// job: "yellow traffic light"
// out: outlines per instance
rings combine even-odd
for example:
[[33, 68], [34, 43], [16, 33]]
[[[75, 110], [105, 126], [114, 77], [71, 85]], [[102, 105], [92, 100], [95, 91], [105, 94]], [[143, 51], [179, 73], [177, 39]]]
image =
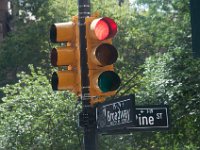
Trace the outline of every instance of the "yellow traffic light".
[[60, 23], [56, 23], [51, 26], [50, 31], [50, 38], [51, 42], [57, 43], [60, 42], [73, 42], [75, 41], [76, 33], [75, 35], [76, 31], [75, 33], [76, 27], [76, 22], [72, 21], [70, 22]]
[[61, 23], [56, 23], [51, 26], [50, 31], [50, 38], [51, 42], [58, 43], [66, 43], [61, 47], [53, 48], [51, 52], [51, 64], [56, 67], [61, 68], [63, 69], [53, 73], [51, 82], [53, 91], [54, 90], [69, 90], [77, 94], [79, 96], [81, 91], [80, 86], [80, 62], [79, 45], [78, 22], [76, 17], [73, 17], [72, 21], [71, 22]]
[[106, 96], [111, 96], [115, 94], [120, 85], [120, 79], [119, 77], [114, 71], [113, 63], [115, 63], [117, 59], [118, 55], [118, 53], [116, 49], [112, 44], [112, 38], [116, 35], [117, 31], [117, 25], [114, 21], [113, 19], [106, 17], [101, 18], [93, 17], [88, 17], [85, 19], [86, 27], [87, 51], [88, 59], [89, 76], [90, 84], [90, 96], [92, 97], [91, 104], [95, 104], [95, 103], [104, 101]]

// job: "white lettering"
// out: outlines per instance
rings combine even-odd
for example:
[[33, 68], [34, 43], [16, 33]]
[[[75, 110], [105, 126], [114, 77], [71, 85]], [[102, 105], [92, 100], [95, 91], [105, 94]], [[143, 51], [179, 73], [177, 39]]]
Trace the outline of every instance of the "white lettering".
[[153, 113], [153, 109], [147, 109], [147, 113]]
[[156, 115], [156, 119], [162, 119], [162, 113], [157, 113]]
[[137, 114], [139, 115], [136, 115], [136, 119], [138, 120], [140, 126], [153, 125], [154, 125], [154, 117], [152, 116], [146, 117], [148, 116], [141, 116], [141, 114]]
[[123, 111], [119, 110], [114, 112], [107, 111], [107, 122], [111, 125], [120, 124], [129, 123], [130, 121], [130, 109], [126, 109], [128, 110], [121, 110]]
[[149, 118], [149, 125], [154, 125], [154, 119], [151, 115]]

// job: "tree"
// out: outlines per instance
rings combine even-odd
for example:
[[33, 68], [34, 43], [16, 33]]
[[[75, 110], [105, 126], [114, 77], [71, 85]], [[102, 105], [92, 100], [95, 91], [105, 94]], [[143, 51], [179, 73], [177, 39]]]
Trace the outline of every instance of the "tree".
[[[9, 34], [1, 44], [0, 49], [0, 83], [1, 86], [5, 85], [8, 83], [12, 83], [16, 82], [16, 76], [17, 72], [24, 71], [28, 71], [27, 64], [34, 64], [34, 66], [39, 66], [45, 68], [50, 68], [49, 64], [49, 55], [51, 47], [49, 40], [49, 29], [51, 24], [55, 22], [60, 21], [58, 22], [69, 20], [76, 9], [73, 8], [77, 7], [72, 3], [77, 4], [72, 0], [67, 2], [64, 0], [60, 2], [51, 0], [36, 1], [30, 0], [24, 1], [12, 1], [13, 14], [13, 18], [11, 21], [12, 26], [12, 30]], [[67, 12], [65, 11], [67, 7]], [[45, 70], [49, 71], [48, 69]]]
[[8, 17], [9, 19], [8, 15], [9, 17], [8, 10], [8, 1], [6, 0], [1, 0], [0, 3], [0, 41], [1, 43], [6, 34], [9, 30], [9, 21]]
[[23, 72], [17, 75], [19, 79], [18, 83], [1, 88], [5, 94], [5, 96], [3, 99], [3, 103], [0, 108], [0, 142], [0, 147], [4, 149], [18, 149], [22, 150], [29, 149], [53, 149], [51, 150], [60, 149], [79, 149], [81, 145], [77, 144], [79, 141], [79, 134], [81, 135], [80, 131], [77, 128], [77, 116], [79, 109], [79, 105], [77, 105], [76, 97], [67, 92], [52, 92], [49, 82], [45, 75], [43, 71], [39, 68], [35, 70], [33, 66], [29, 66], [32, 74], [27, 74]]
[[172, 148], [193, 149], [197, 149], [200, 145], [199, 141], [193, 140], [199, 138], [198, 130], [199, 126], [198, 122], [200, 118], [199, 116], [200, 112], [198, 108], [200, 108], [199, 97], [200, 99], [200, 78], [199, 73], [200, 61], [191, 57], [191, 49], [188, 51], [177, 48], [163, 55], [158, 54], [149, 58], [146, 62], [144, 66], [144, 77], [142, 81], [144, 85], [138, 94], [138, 99], [140, 99], [140, 103], [155, 104], [162, 104], [166, 103], [169, 104], [172, 126], [170, 132], [164, 136], [161, 132], [156, 135], [159, 139], [159, 145], [171, 136], [173, 136], [171, 140], [171, 144]]
[[[167, 102], [170, 106], [171, 113], [172, 127], [170, 131], [164, 133], [154, 132], [135, 132], [130, 135], [104, 136], [100, 136], [100, 149], [104, 150], [111, 149], [130, 150], [134, 149], [138, 150], [143, 149], [199, 149], [199, 136], [198, 132], [199, 124], [199, 101], [199, 61], [191, 59], [191, 41], [189, 9], [189, 0], [178, 1], [174, 0], [163, 0], [155, 1], [139, 0], [134, 3], [130, 4], [128, 0], [119, 6], [117, 0], [105, 1], [99, 1], [95, 0], [91, 1], [92, 12], [99, 10], [101, 16], [107, 16], [112, 18], [117, 22], [119, 29], [118, 34], [112, 43], [117, 47], [120, 57], [115, 66], [122, 79], [122, 85], [118, 93], [119, 96], [131, 93], [136, 93], [136, 104], [162, 104]], [[21, 5], [16, 4], [17, 8], [22, 12], [15, 21], [16, 27], [5, 40], [1, 46], [0, 53], [0, 78], [3, 85], [12, 81], [17, 83], [3, 87], [2, 90], [5, 94], [0, 110], [1, 122], [0, 121], [1, 147], [8, 149], [14, 148], [23, 149], [63, 149], [79, 149], [76, 124], [78, 111], [73, 100], [75, 97], [67, 92], [53, 93], [48, 82], [49, 75], [51, 71], [49, 64], [49, 50], [51, 46], [48, 41], [48, 32], [50, 24], [57, 22], [69, 21], [73, 15], [77, 15], [77, 1], [73, 0], [68, 1], [48, 0], [41, 1], [25, 0]], [[32, 66], [30, 71], [26, 65], [31, 63], [42, 68], [34, 70]], [[26, 73], [20, 73], [17, 79], [13, 80], [12, 71], [14, 75], [21, 70], [25, 70]], [[34, 16], [36, 20], [31, 20], [29, 15]], [[10, 81], [7, 79], [11, 76]], [[66, 107], [62, 104], [66, 103]]]

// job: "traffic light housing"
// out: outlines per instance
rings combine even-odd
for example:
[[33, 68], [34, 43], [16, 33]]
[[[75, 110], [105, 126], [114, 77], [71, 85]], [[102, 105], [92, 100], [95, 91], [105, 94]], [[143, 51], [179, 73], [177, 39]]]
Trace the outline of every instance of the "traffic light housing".
[[93, 17], [86, 17], [85, 20], [86, 28], [87, 50], [88, 62], [89, 74], [90, 88], [89, 88], [91, 99], [91, 104], [94, 104], [99, 102], [103, 102], [105, 99], [105, 97], [114, 95], [119, 87], [121, 82], [119, 76], [114, 72], [114, 68], [113, 64], [117, 61], [118, 53], [116, 49], [112, 44], [112, 38], [116, 35], [117, 31], [117, 25], [114, 21], [113, 19], [107, 17], [99, 18], [95, 16], [91, 16]]
[[63, 23], [56, 23], [51, 26], [50, 31], [50, 38], [51, 42], [56, 43], [62, 43], [62, 46], [60, 47], [53, 48], [51, 51], [51, 63], [54, 67], [58, 67], [59, 71], [53, 73], [51, 81], [52, 89], [55, 90], [69, 90], [77, 94], [79, 96], [81, 91], [80, 86], [80, 63], [79, 44], [78, 22], [78, 18], [73, 16], [72, 21]]

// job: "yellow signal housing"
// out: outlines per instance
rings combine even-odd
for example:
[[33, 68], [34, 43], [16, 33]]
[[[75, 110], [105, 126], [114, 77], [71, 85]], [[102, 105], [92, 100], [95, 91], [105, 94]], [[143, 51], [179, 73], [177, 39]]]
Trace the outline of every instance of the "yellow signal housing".
[[62, 42], [72, 42], [74, 41], [76, 36], [75, 33], [76, 28], [75, 25], [76, 27], [76, 22], [70, 21], [71, 22], [60, 23], [56, 23], [51, 26], [50, 31], [50, 38], [51, 42], [57, 43]]
[[61, 68], [60, 71], [55, 72], [53, 73], [51, 82], [53, 91], [54, 90], [68, 90], [73, 92], [78, 95], [82, 94], [81, 93], [81, 89], [80, 70], [80, 61], [79, 42], [78, 21], [78, 17], [74, 17], [73, 16], [72, 21], [63, 23], [56, 23], [51, 26], [50, 31], [50, 38], [51, 42], [58, 43], [65, 43], [64, 46], [53, 48], [51, 52], [51, 64], [56, 67]]
[[62, 71], [54, 72], [52, 76], [52, 86], [53, 90], [72, 90], [73, 92], [75, 85], [76, 80], [75, 77], [75, 73], [72, 71], [68, 71], [69, 70], [65, 71]]
[[56, 67], [57, 66], [63, 66], [67, 64], [75, 64], [75, 61], [74, 60], [76, 59], [75, 54], [76, 56], [75, 51], [76, 49], [71, 47], [71, 46], [69, 47], [63, 47], [53, 48], [51, 52], [51, 64]]
[[111, 96], [115, 94], [117, 89], [120, 85], [120, 79], [118, 75], [114, 72], [114, 68], [113, 63], [115, 63], [117, 59], [118, 55], [118, 53], [116, 49], [112, 44], [112, 39], [115, 35], [117, 32], [117, 26], [115, 22], [111, 19], [107, 17], [100, 18], [93, 16], [85, 18], [86, 30], [87, 47], [88, 65], [89, 71], [90, 91], [90, 95], [92, 98], [91, 103], [92, 105], [99, 102], [103, 102], [107, 96]]

